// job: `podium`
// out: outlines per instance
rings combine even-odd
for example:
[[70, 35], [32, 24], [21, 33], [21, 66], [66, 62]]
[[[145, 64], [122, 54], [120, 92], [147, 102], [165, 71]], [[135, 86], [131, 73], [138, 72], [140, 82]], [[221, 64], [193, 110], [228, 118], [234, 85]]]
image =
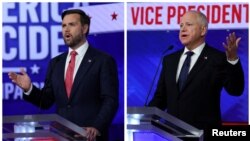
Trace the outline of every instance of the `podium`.
[[3, 119], [3, 131], [2, 135], [3, 141], [86, 141], [86, 131], [82, 128], [56, 114], [45, 114], [41, 115], [28, 115], [8, 116], [4, 116]]
[[200, 130], [169, 114], [157, 108], [153, 107], [128, 107], [127, 110], [127, 135], [128, 141], [139, 141], [143, 140], [152, 141], [202, 141], [203, 139], [203, 130]]

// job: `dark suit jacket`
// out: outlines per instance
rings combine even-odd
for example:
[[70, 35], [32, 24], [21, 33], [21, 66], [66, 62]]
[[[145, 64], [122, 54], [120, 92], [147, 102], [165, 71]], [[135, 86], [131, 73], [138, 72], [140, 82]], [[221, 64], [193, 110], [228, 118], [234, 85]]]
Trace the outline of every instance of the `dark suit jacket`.
[[243, 93], [244, 85], [244, 77], [243, 72], [240, 61], [235, 65], [233, 65], [227, 62], [225, 53], [224, 53], [206, 45], [200, 55], [197, 61], [188, 75], [187, 82], [182, 91], [178, 91], [178, 86], [176, 81], [176, 77], [177, 69], [180, 57], [184, 50], [179, 51], [170, 55], [164, 57], [163, 61], [163, 65], [160, 77], [158, 82], [157, 89], [153, 98], [150, 102], [148, 106], [155, 106], [163, 110], [167, 109], [167, 112], [188, 123], [196, 127], [201, 129], [205, 128], [209, 126], [216, 126], [221, 125], [220, 94], [223, 87], [225, 88], [227, 92], [231, 95], [238, 96]]
[[75, 77], [71, 93], [70, 98], [67, 97], [64, 80], [64, 74], [67, 52], [60, 55], [54, 58], [50, 61], [46, 76], [45, 85], [43, 89], [41, 90], [35, 87], [34, 86], [30, 96], [24, 95], [24, 99], [38, 106], [38, 107], [46, 109], [50, 107], [55, 103], [56, 104], [57, 112], [59, 115], [65, 118], [82, 127], [94, 127], [100, 131], [103, 136], [107, 131], [108, 127], [111, 123], [113, 119], [118, 108], [118, 78], [117, 67], [114, 59], [110, 56], [93, 48], [90, 46], [87, 51], [83, 59]]

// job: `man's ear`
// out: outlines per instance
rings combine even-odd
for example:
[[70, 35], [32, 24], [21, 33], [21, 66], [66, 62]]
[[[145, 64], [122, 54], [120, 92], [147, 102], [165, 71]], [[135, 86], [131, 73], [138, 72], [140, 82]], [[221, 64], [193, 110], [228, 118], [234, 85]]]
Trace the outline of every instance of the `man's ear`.
[[85, 34], [86, 34], [89, 28], [90, 27], [86, 24], [84, 24], [83, 27], [82, 31], [83, 30], [82, 32]]
[[201, 36], [205, 36], [207, 32], [207, 27], [206, 26], [202, 26], [201, 29]]

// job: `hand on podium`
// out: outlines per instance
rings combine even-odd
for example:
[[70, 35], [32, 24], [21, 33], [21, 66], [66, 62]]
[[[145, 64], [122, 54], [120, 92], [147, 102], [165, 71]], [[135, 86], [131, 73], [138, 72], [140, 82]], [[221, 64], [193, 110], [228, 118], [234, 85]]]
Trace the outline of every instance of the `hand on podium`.
[[100, 135], [98, 130], [96, 128], [92, 127], [84, 127], [84, 129], [85, 129], [87, 133], [87, 137], [88, 141], [95, 141], [97, 135]]
[[[96, 128], [92, 127], [83, 127], [84, 130], [86, 130], [87, 137], [87, 141], [95, 141], [96, 140], [96, 136], [100, 136], [100, 134], [98, 130]], [[75, 135], [74, 137], [78, 138], [80, 135]]]

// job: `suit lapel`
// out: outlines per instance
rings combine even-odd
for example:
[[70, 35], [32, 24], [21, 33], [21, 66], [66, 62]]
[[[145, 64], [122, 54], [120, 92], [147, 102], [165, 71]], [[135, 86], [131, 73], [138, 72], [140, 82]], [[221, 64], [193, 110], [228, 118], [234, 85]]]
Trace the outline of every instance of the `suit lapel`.
[[[167, 66], [168, 67], [167, 70], [169, 70], [171, 75], [170, 74], [171, 78], [170, 82], [176, 83], [172, 85], [174, 86], [173, 91], [174, 89], [177, 94], [179, 91], [178, 87], [178, 83], [176, 82], [176, 78], [178, 66], [181, 55], [183, 53], [184, 49], [183, 50], [177, 53], [173, 58], [172, 64]], [[173, 61], [176, 60], [178, 61]]]
[[202, 51], [198, 59], [191, 70], [189, 74], [187, 79], [186, 84], [183, 89], [184, 91], [185, 87], [187, 87], [191, 82], [193, 78], [194, 80], [194, 78], [199, 71], [201, 70], [202, 66], [204, 66], [207, 62], [207, 57], [208, 53], [207, 48], [207, 44]]
[[94, 58], [94, 53], [90, 45], [79, 67], [75, 77], [74, 80], [70, 96], [70, 99], [72, 99], [72, 98], [75, 94], [78, 86], [80, 83], [80, 82], [85, 75], [88, 71], [91, 66], [94, 62], [95, 61]]
[[62, 56], [62, 57], [58, 63], [59, 68], [58, 69], [57, 74], [58, 72], [58, 83], [60, 83], [59, 87], [60, 86], [64, 86], [61, 88], [64, 88], [60, 91], [62, 92], [62, 96], [66, 99], [68, 99], [67, 96], [65, 85], [64, 75], [65, 71], [65, 67], [67, 55], [69, 53], [64, 53]]

